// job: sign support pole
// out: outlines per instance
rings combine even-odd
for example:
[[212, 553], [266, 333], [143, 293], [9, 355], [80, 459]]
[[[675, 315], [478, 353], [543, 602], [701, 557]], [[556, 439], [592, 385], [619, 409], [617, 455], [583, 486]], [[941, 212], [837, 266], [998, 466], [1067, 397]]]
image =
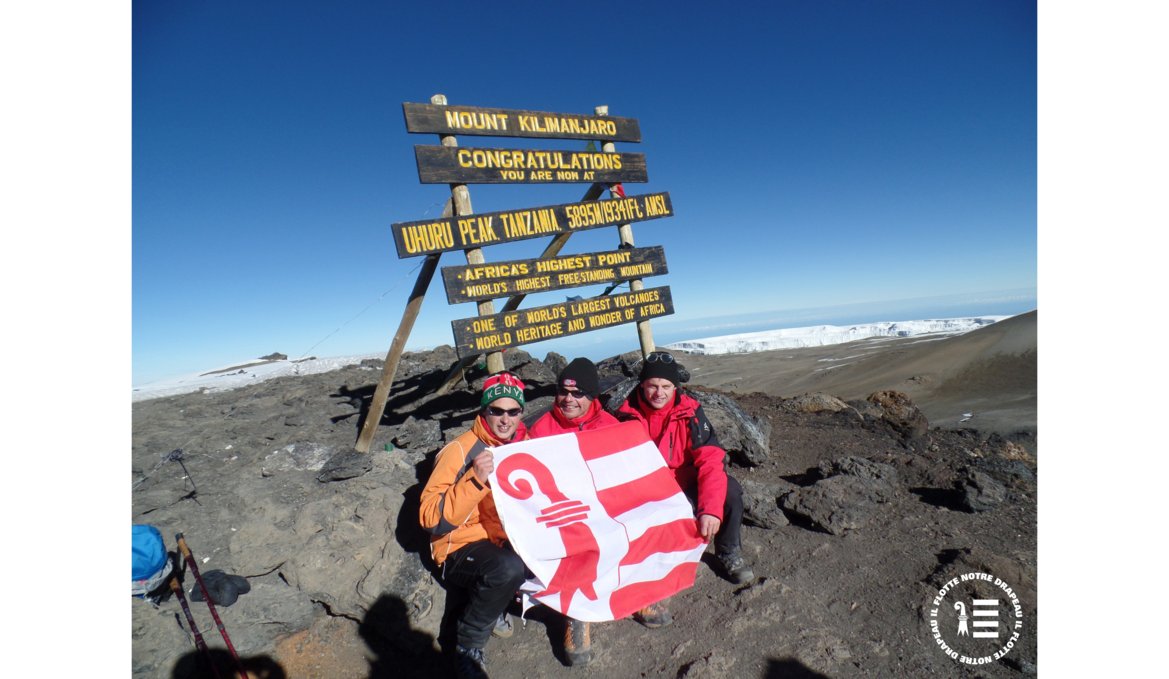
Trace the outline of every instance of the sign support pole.
[[[455, 216], [467, 216], [473, 213], [469, 193], [466, 184], [450, 184]], [[504, 371], [504, 363], [502, 351], [495, 351], [487, 354], [487, 369], [491, 375]], [[481, 248], [465, 249], [467, 263], [472, 265], [484, 263], [485, 259]], [[478, 316], [484, 316], [495, 315], [494, 301], [489, 299], [478, 303]], [[451, 134], [440, 135], [442, 145], [448, 147], [458, 147], [456, 135]], [[438, 106], [447, 106], [447, 100], [445, 95], [437, 94], [431, 98], [431, 104]]]
[[[646, 320], [637, 323], [638, 336], [643, 358], [655, 350], [650, 321]], [[634, 242], [631, 224], [623, 224], [618, 227], [619, 235], [622, 247], [634, 247]], [[640, 278], [629, 282], [631, 292], [644, 290], [644, 284]], [[604, 142], [602, 146], [602, 152], [611, 153], [616, 151], [614, 142]], [[596, 115], [608, 116], [608, 106], [597, 107]]]
[[[358, 452], [368, 453], [384, 412], [389, 390], [395, 377], [397, 368], [407, 340], [418, 315], [430, 282], [437, 268], [441, 253], [435, 253], [427, 256], [423, 263], [405, 311], [383, 366], [383, 370], [374, 394], [361, 432], [355, 448]], [[448, 199], [443, 213], [444, 217], [452, 216], [453, 199]]]

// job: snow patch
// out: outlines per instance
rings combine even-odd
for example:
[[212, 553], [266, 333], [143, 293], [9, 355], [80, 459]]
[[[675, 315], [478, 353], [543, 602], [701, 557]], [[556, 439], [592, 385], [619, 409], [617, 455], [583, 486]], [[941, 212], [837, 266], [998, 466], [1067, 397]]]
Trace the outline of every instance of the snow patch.
[[[300, 361], [281, 360], [252, 365], [233, 364], [220, 369], [170, 378], [134, 387], [131, 396], [132, 402], [205, 390], [209, 393], [233, 389], [276, 377], [296, 375], [307, 375], [334, 371], [370, 358], [384, 359], [385, 354], [369, 354], [365, 355], [318, 359], [314, 358]], [[237, 371], [225, 372], [229, 367], [239, 367]]]
[[826, 325], [738, 334], [684, 341], [668, 344], [664, 348], [692, 354], [704, 355], [757, 352], [777, 349], [825, 346], [870, 338], [889, 339], [922, 335], [943, 335], [932, 339], [938, 339], [971, 331], [1005, 319], [1010, 316], [984, 316], [979, 317], [948, 319], [934, 319], [894, 322], [883, 322], [845, 326], [832, 326]]

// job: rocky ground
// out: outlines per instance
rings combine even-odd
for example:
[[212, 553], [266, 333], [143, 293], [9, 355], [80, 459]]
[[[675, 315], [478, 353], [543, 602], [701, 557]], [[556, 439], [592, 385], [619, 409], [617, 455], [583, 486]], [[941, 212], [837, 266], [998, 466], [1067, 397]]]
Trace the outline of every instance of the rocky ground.
[[[490, 674], [497, 679], [567, 676], [630, 677], [1016, 677], [1036, 673], [1036, 438], [1033, 430], [1006, 435], [931, 427], [911, 400], [894, 391], [846, 401], [824, 393], [785, 398], [758, 393], [732, 394], [694, 387], [732, 458], [731, 473], [744, 483], [750, 524], [743, 528], [744, 551], [759, 578], [748, 586], [733, 586], [708, 565], [700, 566], [695, 586], [672, 598], [673, 626], [651, 631], [628, 619], [593, 626], [595, 662], [587, 669], [565, 667], [558, 617], [535, 610], [514, 637], [489, 643]], [[219, 614], [253, 677], [452, 677], [446, 655], [460, 592], [447, 590], [429, 561], [426, 535], [417, 526], [417, 499], [438, 447], [468, 427], [478, 405], [473, 392], [486, 373], [472, 368], [458, 390], [443, 398], [432, 395], [456, 357], [448, 347], [405, 355], [371, 455], [356, 459], [349, 456], [381, 369], [379, 360], [323, 374], [273, 379], [245, 388], [140, 401], [133, 405], [132, 522], [157, 526], [174, 549], [174, 534], [183, 532], [202, 570], [220, 569], [249, 578], [252, 590]], [[1011, 583], [1022, 604], [1024, 626], [1017, 645], [999, 662], [970, 668], [945, 657], [930, 634], [927, 605], [950, 578], [981, 570]], [[132, 599], [133, 676], [139, 677], [204, 677], [180, 606], [172, 596], [158, 603]], [[548, 407], [563, 358], [551, 353], [543, 362], [515, 349], [504, 356], [529, 385], [528, 418]], [[611, 408], [628, 392], [635, 356], [627, 354], [601, 364]], [[230, 662], [205, 604], [191, 602], [192, 613], [227, 677]], [[178, 447], [183, 450], [181, 461], [161, 461]]]

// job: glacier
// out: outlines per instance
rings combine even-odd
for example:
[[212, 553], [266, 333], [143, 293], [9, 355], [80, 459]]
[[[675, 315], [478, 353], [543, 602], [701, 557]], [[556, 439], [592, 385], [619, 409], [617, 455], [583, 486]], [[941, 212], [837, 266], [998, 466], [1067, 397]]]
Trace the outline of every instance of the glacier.
[[737, 334], [682, 341], [669, 344], [662, 348], [691, 354], [704, 355], [744, 353], [782, 349], [825, 346], [870, 338], [896, 338], [928, 335], [935, 339], [965, 333], [1005, 319], [1010, 316], [981, 316], [965, 318], [916, 320], [911, 321], [881, 322], [843, 326], [825, 325]]

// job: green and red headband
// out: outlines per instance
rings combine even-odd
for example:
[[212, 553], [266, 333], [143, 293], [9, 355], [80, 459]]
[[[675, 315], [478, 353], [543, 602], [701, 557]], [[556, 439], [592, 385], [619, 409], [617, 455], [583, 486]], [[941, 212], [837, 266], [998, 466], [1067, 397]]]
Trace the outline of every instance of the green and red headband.
[[511, 398], [517, 401], [522, 409], [525, 404], [523, 392], [525, 386], [521, 380], [513, 374], [505, 371], [488, 377], [484, 384], [484, 388], [481, 400], [481, 408], [485, 407], [494, 401], [503, 398]]

